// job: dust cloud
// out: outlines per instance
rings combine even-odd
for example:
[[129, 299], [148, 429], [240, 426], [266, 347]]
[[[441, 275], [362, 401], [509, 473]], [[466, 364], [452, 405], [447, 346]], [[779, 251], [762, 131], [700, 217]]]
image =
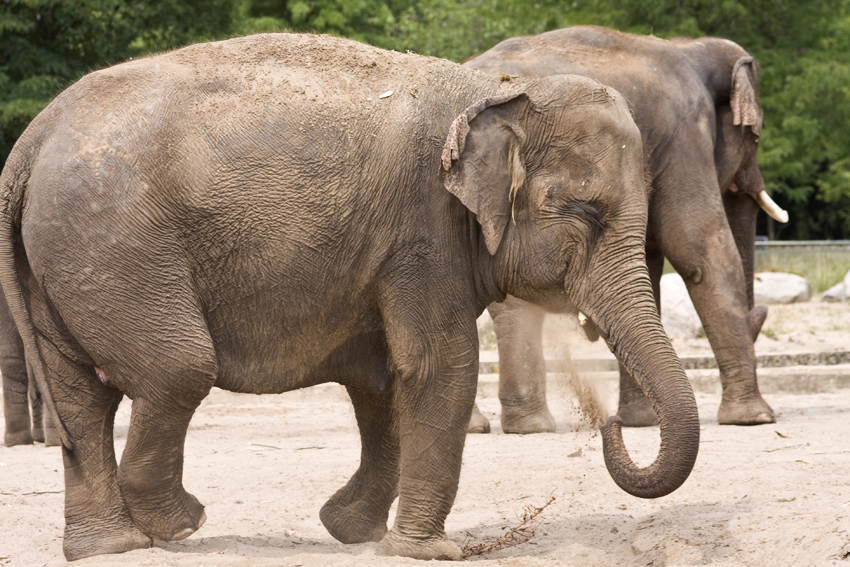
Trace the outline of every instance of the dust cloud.
[[601, 342], [593, 343], [589, 342], [575, 317], [548, 314], [546, 318], [546, 329], [543, 335], [543, 347], [550, 365], [549, 372], [555, 373], [556, 385], [563, 385], [561, 396], [565, 402], [572, 404], [573, 410], [583, 422], [595, 428], [603, 425], [612, 413], [606, 401], [608, 397], [602, 380], [594, 378], [595, 370], [602, 370], [591, 368], [580, 368], [576, 361], [582, 358], [592, 358], [592, 351], [598, 351], [600, 347], [605, 348]]

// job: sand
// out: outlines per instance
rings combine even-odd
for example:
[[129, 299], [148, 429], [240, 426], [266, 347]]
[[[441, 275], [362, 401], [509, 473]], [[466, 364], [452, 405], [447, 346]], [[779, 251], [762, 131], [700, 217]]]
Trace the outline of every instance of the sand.
[[[486, 542], [518, 524], [526, 506], [539, 507], [556, 498], [536, 519], [541, 521], [529, 543], [467, 559], [483, 566], [562, 566], [602, 567], [618, 565], [818, 566], [850, 564], [850, 389], [839, 389], [816, 394], [775, 393], [766, 397], [779, 416], [776, 424], [753, 427], [718, 426], [715, 419], [719, 395], [697, 392], [702, 427], [699, 458], [689, 479], [674, 494], [655, 500], [642, 500], [626, 494], [613, 483], [604, 467], [599, 435], [581, 419], [567, 383], [550, 389], [550, 406], [557, 421], [557, 433], [525, 436], [503, 435], [498, 423], [499, 403], [495, 397], [479, 396], [478, 404], [493, 424], [493, 434], [468, 436], [458, 495], [445, 529], [458, 544]], [[374, 555], [376, 544], [342, 545], [326, 533], [319, 520], [319, 506], [356, 471], [360, 445], [351, 406], [342, 387], [326, 385], [282, 395], [252, 396], [214, 390], [195, 414], [187, 437], [184, 483], [206, 505], [207, 523], [189, 539], [124, 554], [87, 558], [73, 566], [373, 566], [443, 565]], [[0, 447], [0, 566], [66, 565], [62, 552], [63, 498], [62, 462], [59, 448], [36, 446]], [[775, 348], [850, 348], [850, 305], [829, 306], [813, 303], [773, 309], [766, 328], [773, 328], [775, 339], [759, 338], [757, 352], [776, 342]], [[640, 465], [650, 464], [659, 448], [657, 427], [625, 431], [626, 445]], [[125, 400], [117, 416], [116, 445], [120, 452], [126, 439], [130, 403]], [[602, 403], [615, 408], [615, 393], [607, 391]], [[686, 348], [697, 351], [708, 347], [695, 338]]]

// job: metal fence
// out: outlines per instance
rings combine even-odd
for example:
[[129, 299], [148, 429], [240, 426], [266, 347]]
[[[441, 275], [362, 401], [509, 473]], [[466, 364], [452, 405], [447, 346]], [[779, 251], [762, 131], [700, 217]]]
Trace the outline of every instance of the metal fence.
[[819, 294], [841, 281], [850, 269], [850, 241], [843, 240], [839, 241], [756, 241], [755, 267], [756, 271], [777, 271], [794, 273], [805, 277], [811, 282], [813, 293]]
[[[755, 271], [773, 271], [793, 273], [807, 278], [811, 282], [813, 294], [819, 294], [841, 281], [850, 269], [850, 240], [838, 240], [834, 241], [757, 241], [755, 245]], [[669, 262], [665, 261], [664, 273], [675, 272]]]

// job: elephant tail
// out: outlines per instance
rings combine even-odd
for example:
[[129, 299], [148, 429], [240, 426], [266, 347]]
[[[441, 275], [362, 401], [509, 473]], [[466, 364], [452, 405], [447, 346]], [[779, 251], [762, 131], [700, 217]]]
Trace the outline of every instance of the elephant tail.
[[62, 445], [68, 449], [73, 449], [74, 441], [67, 428], [60, 418], [46, 376], [46, 370], [43, 357], [36, 340], [36, 332], [28, 311], [22, 288], [20, 274], [30, 270], [23, 248], [20, 225], [25, 191], [37, 151], [37, 144], [30, 142], [32, 131], [31, 127], [21, 137], [11, 152], [0, 177], [0, 283], [24, 346], [27, 363], [41, 393], [44, 405], [58, 432]]

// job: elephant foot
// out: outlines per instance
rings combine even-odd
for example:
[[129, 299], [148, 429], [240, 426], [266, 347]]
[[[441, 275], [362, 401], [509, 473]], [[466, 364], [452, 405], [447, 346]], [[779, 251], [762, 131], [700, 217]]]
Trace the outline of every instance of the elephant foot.
[[320, 519], [325, 527], [332, 536], [339, 541], [346, 544], [352, 544], [381, 541], [387, 533], [386, 515], [380, 520], [376, 521], [374, 515], [363, 509], [367, 504], [363, 501], [354, 501], [347, 505], [340, 505], [341, 498], [334, 496], [320, 509]]
[[490, 433], [491, 429], [489, 421], [478, 408], [477, 404], [475, 404], [471, 415], [467, 433], [484, 434]]
[[44, 443], [45, 447], [52, 447], [61, 445], [61, 439], [56, 428], [54, 427], [44, 427]]
[[632, 395], [627, 395], [621, 390], [619, 405], [617, 414], [622, 420], [623, 426], [630, 427], [645, 427], [658, 425], [658, 417], [648, 398], [641, 392], [637, 392]]
[[447, 538], [445, 534], [421, 538], [401, 535], [394, 527], [380, 542], [376, 549], [376, 555], [383, 556], [400, 556], [423, 560], [447, 560], [458, 561], [463, 558], [461, 548]]
[[121, 490], [133, 521], [144, 534], [161, 541], [175, 541], [187, 538], [199, 529], [206, 521], [204, 506], [192, 495], [181, 488], [179, 496], [175, 498], [170, 498], [172, 505], [165, 504], [166, 499], [155, 495], [134, 494], [122, 485]]
[[55, 427], [52, 426], [52, 421], [48, 418], [43, 426], [39, 423], [33, 423], [32, 435], [34, 442], [44, 443], [46, 447], [59, 446], [61, 442], [59, 435]]
[[[5, 423], [4, 444], [9, 447], [20, 445], [33, 444], [33, 436], [30, 429], [30, 415], [28, 407], [25, 402], [20, 404], [5, 403]], [[3, 393], [10, 395], [6, 392]]]
[[502, 404], [502, 412], [501, 425], [504, 433], [515, 434], [525, 434], [548, 433], [555, 432], [556, 428], [555, 420], [548, 409], [545, 404], [531, 408], [519, 406], [507, 406]]
[[742, 399], [729, 400], [724, 394], [718, 413], [718, 423], [722, 425], [757, 425], [775, 423], [775, 418], [773, 410], [763, 399], [757, 392], [748, 399], [740, 400]]
[[67, 519], [63, 544], [63, 551], [67, 561], [74, 561], [96, 555], [121, 553], [138, 549], [148, 548], [152, 546], [152, 539], [140, 531], [125, 513], [120, 519], [91, 519], [83, 525]]
[[34, 439], [29, 429], [18, 431], [11, 431], [7, 428], [4, 435], [4, 444], [8, 447], [19, 445], [29, 445], [33, 444]]
[[43, 428], [39, 425], [34, 425], [32, 431], [32, 438], [34, 442], [41, 443], [45, 443], [45, 432]]

